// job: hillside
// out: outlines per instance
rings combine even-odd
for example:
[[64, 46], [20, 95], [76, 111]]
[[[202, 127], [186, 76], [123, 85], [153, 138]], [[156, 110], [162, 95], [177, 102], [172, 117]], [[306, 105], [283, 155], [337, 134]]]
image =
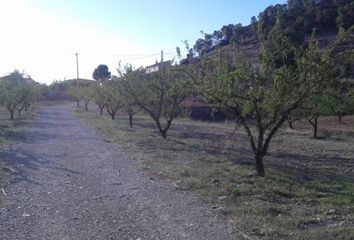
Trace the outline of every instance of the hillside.
[[[191, 55], [197, 58], [207, 54], [216, 50], [223, 52], [230, 52], [234, 44], [241, 47], [247, 58], [251, 56], [253, 58], [258, 55], [260, 46], [257, 39], [267, 36], [276, 23], [277, 19], [280, 21], [283, 33], [293, 41], [299, 44], [303, 44], [315, 30], [317, 38], [322, 46], [324, 46], [333, 41], [340, 30], [348, 30], [354, 23], [354, 1], [346, 0], [341, 1], [331, 0], [304, 1], [300, 0], [288, 0], [288, 4], [279, 4], [269, 6], [256, 17], [252, 17], [251, 24], [244, 26], [241, 24], [230, 24], [222, 26], [219, 30], [216, 30], [212, 33], [203, 33], [203, 37], [196, 40], [190, 52]], [[344, 47], [353, 49], [354, 41]]]

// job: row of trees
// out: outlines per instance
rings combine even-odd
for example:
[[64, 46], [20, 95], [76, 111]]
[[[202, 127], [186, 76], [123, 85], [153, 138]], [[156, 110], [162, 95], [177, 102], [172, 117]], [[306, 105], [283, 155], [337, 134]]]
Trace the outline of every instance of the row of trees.
[[118, 81], [117, 78], [113, 78], [110, 82], [107, 78], [103, 85], [102, 84], [95, 82], [83, 84], [79, 84], [80, 87], [73, 85], [69, 88], [69, 92], [73, 99], [76, 103], [78, 108], [80, 106], [80, 102], [83, 102], [85, 110], [88, 111], [88, 107], [90, 103], [95, 103], [97, 106], [101, 115], [102, 115], [105, 109], [113, 121], [116, 117], [116, 116], [119, 111], [123, 111], [128, 114], [129, 118], [129, 123], [130, 127], [133, 127], [133, 116], [137, 113], [141, 111], [141, 109], [135, 101], [130, 95], [126, 93], [121, 81]]
[[5, 107], [8, 111], [10, 116], [10, 120], [14, 120], [16, 110], [21, 117], [22, 111], [27, 111], [30, 106], [39, 96], [39, 86], [27, 83], [25, 82], [24, 74], [16, 70], [4, 78], [0, 82], [0, 104]]
[[[300, 45], [285, 34], [282, 27], [280, 16], [275, 25], [268, 34], [259, 38], [262, 47], [257, 64], [248, 62], [241, 49], [229, 55], [216, 54], [205, 57], [198, 60], [164, 69], [162, 62], [158, 72], [146, 74], [142, 69], [134, 71], [131, 66], [126, 66], [124, 70], [119, 70], [119, 76], [111, 81], [104, 82], [102, 86], [97, 85], [92, 97], [100, 107], [101, 113], [104, 105], [113, 120], [117, 111], [130, 104], [142, 109], [150, 115], [162, 137], [166, 140], [168, 131], [174, 119], [180, 112], [180, 105], [188, 97], [197, 96], [203, 96], [213, 107], [221, 109], [239, 121], [248, 137], [249, 143], [255, 158], [256, 171], [259, 176], [265, 176], [263, 160], [267, 153], [272, 139], [285, 122], [301, 118], [305, 118], [314, 125], [314, 137], [317, 137], [318, 116], [329, 114], [334, 114], [341, 117], [353, 112], [353, 88], [350, 81], [345, 78], [350, 72], [351, 61], [354, 55], [351, 49], [339, 50], [343, 41], [350, 41], [351, 31], [345, 32], [329, 47], [324, 49], [319, 46], [314, 36], [304, 44]], [[232, 58], [237, 54], [237, 62]]]
[[[69, 91], [74, 101], [80, 106], [80, 102], [84, 102], [86, 112], [88, 109], [88, 104], [94, 102], [96, 103], [100, 113], [105, 109], [114, 121], [117, 112], [121, 110], [128, 114], [130, 126], [133, 124], [133, 116], [137, 113], [143, 110], [151, 116], [163, 138], [167, 139], [167, 133], [171, 125], [173, 120], [180, 112], [180, 104], [189, 96], [196, 92], [196, 88], [191, 77], [184, 71], [184, 67], [175, 67], [148, 74], [140, 70], [134, 71], [131, 65], [127, 65], [122, 68], [118, 67], [118, 77], [114, 76], [108, 81], [110, 74], [107, 68], [96, 68], [94, 72], [94, 76], [102, 76], [96, 78], [97, 82], [79, 86], [72, 86]], [[106, 74], [98, 74], [97, 69], [105, 69]]]

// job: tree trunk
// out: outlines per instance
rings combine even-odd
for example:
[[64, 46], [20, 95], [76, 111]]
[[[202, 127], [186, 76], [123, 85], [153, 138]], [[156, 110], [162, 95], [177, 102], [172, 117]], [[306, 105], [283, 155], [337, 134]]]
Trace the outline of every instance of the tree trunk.
[[13, 120], [14, 120], [14, 109], [10, 109], [12, 110], [9, 110], [10, 114], [10, 119]]
[[22, 116], [22, 109], [18, 109], [17, 112], [18, 110], [18, 115], [21, 116]]
[[257, 152], [258, 153], [255, 153], [256, 169], [257, 175], [261, 177], [264, 177], [265, 175], [265, 171], [263, 162], [263, 158], [262, 154]]
[[313, 137], [314, 139], [318, 139], [318, 117], [314, 117], [313, 120], [308, 118], [307, 120], [313, 127]]
[[88, 109], [88, 103], [85, 103], [85, 110], [87, 113]]
[[293, 123], [293, 121], [289, 121], [288, 119], [288, 124], [290, 128], [290, 129], [294, 130]]
[[112, 120], [116, 119], [115, 118], [115, 116], [116, 112], [112, 109], [109, 108], [107, 104], [107, 112], [111, 117]]
[[171, 124], [172, 120], [171, 118], [167, 123], [167, 124], [164, 128], [161, 126], [160, 119], [155, 119], [156, 124], [158, 128], [163, 139], [167, 139], [167, 132]]
[[338, 116], [338, 121], [341, 125], [342, 122], [342, 118], [344, 118], [342, 116]]
[[161, 135], [163, 139], [167, 139], [167, 131], [165, 130], [160, 130]]
[[80, 101], [78, 100], [76, 100], [77, 106], [78, 109], [80, 106], [79, 102], [80, 104]]
[[104, 114], [103, 113], [104, 107], [99, 107], [100, 111], [100, 115]]
[[133, 115], [131, 114], [129, 114], [129, 123], [131, 129], [133, 126]]
[[318, 137], [318, 120], [317, 116], [314, 120], [313, 126], [314, 128], [313, 136], [316, 140]]

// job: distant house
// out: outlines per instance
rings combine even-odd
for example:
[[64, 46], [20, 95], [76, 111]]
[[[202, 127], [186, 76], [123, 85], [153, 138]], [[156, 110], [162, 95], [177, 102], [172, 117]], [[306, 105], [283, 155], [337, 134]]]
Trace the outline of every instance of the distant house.
[[170, 61], [165, 61], [161, 63], [158, 63], [158, 62], [152, 65], [145, 67], [145, 71], [147, 74], [160, 71], [162, 66], [163, 69], [166, 69], [170, 67], [171, 67], [172, 63], [172, 61], [168, 60]]

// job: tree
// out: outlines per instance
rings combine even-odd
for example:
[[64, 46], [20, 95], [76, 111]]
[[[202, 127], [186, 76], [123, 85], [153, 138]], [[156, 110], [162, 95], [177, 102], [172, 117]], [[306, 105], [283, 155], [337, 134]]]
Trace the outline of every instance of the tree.
[[70, 95], [77, 104], [78, 109], [80, 106], [80, 102], [83, 98], [83, 92], [81, 87], [80, 86], [76, 86], [72, 85], [69, 89], [69, 93]]
[[16, 106], [16, 110], [17, 110], [19, 115], [21, 116], [23, 110], [27, 111], [28, 107], [35, 101], [38, 96], [38, 90], [34, 87], [30, 86], [26, 86], [24, 87], [20, 87], [22, 88], [18, 90], [20, 91], [19, 93], [22, 97], [22, 103]]
[[151, 117], [155, 123], [163, 139], [167, 139], [167, 133], [172, 123], [174, 118], [178, 116], [180, 108], [180, 105], [185, 98], [193, 92], [193, 85], [192, 80], [185, 70], [185, 67], [181, 66], [168, 69], [163, 69], [159, 72], [148, 74], [146, 74], [140, 71], [135, 71], [129, 72], [123, 75], [122, 81], [124, 81], [125, 88], [139, 106], [145, 111], [150, 114]]
[[297, 121], [301, 121], [301, 118], [297, 116], [293, 113], [292, 113], [288, 115], [287, 120], [288, 124], [291, 129], [294, 129], [294, 125], [293, 124]]
[[108, 66], [103, 64], [100, 64], [94, 71], [92, 75], [93, 79], [94, 79], [102, 84], [105, 81], [110, 79], [111, 77], [111, 73], [108, 69]]
[[354, 2], [350, 0], [340, 0], [338, 1], [337, 2], [337, 16], [336, 20], [337, 26], [342, 27], [345, 29], [349, 29], [354, 23]]
[[134, 99], [130, 98], [126, 98], [125, 100], [124, 107], [125, 112], [128, 114], [129, 118], [129, 125], [132, 129], [133, 125], [133, 116], [138, 113], [142, 110], [140, 106], [136, 103]]
[[92, 99], [93, 99], [95, 95], [94, 90], [92, 86], [86, 86], [84, 87], [83, 87], [81, 91], [82, 91], [82, 98], [84, 101], [85, 107], [85, 111], [88, 111], [88, 105]]
[[302, 115], [310, 124], [313, 128], [313, 137], [314, 139], [318, 139], [318, 129], [319, 125], [318, 120], [320, 116], [326, 116], [330, 115], [331, 112], [329, 107], [329, 103], [330, 103], [332, 99], [331, 98], [328, 94], [324, 93], [325, 94], [317, 94], [309, 98], [299, 110], [300, 114], [300, 116]]
[[232, 24], [228, 24], [230, 25], [225, 25], [220, 29], [222, 30], [220, 30], [223, 36], [223, 39], [222, 44], [224, 45], [229, 44], [233, 35], [233, 29], [234, 25]]
[[216, 60], [210, 58], [204, 60], [199, 70], [197, 69], [198, 78], [202, 79], [203, 93], [210, 103], [216, 104], [237, 115], [247, 135], [255, 160], [256, 171], [258, 176], [265, 176], [263, 160], [268, 151], [271, 140], [292, 112], [297, 109], [310, 97], [315, 93], [328, 86], [329, 82], [333, 77], [332, 73], [333, 63], [330, 50], [320, 50], [313, 38], [307, 47], [294, 45], [282, 32], [280, 28], [280, 19], [278, 18], [277, 23], [265, 40], [260, 39], [262, 43], [262, 49], [259, 66], [245, 63], [241, 63], [234, 67], [228, 62], [220, 58]]
[[330, 101], [328, 101], [328, 107], [332, 113], [330, 114], [334, 114], [338, 119], [338, 123], [342, 123], [342, 118], [343, 118], [348, 115], [354, 113], [354, 100], [352, 96], [352, 91], [353, 91], [352, 87], [348, 86], [348, 87], [338, 89], [330, 93]]
[[0, 95], [2, 105], [4, 105], [9, 112], [10, 116], [10, 119], [13, 120], [14, 118], [15, 111], [17, 106], [21, 104], [23, 100], [23, 98], [21, 94], [22, 87], [16, 84], [8, 82], [2, 82], [0, 83], [1, 93], [1, 97]]
[[[132, 129], [133, 125], [133, 116], [141, 111], [142, 109], [131, 94], [129, 93], [129, 89], [125, 81], [125, 76], [127, 75], [131, 75], [134, 73], [133, 68], [131, 64], [127, 64], [122, 68], [121, 64], [119, 62], [119, 65], [117, 69], [119, 77], [118, 76], [116, 80], [118, 85], [119, 85], [120, 93], [122, 95], [123, 103], [123, 107], [124, 111], [128, 114], [129, 120], [129, 125]], [[176, 51], [177, 49], [177, 54], [180, 54], [180, 50], [177, 46]]]
[[116, 80], [112, 82], [107, 83], [103, 86], [104, 90], [105, 98], [105, 103], [108, 115], [109, 114], [110, 115], [112, 120], [114, 120], [116, 114], [124, 105], [123, 95], [121, 94], [121, 90], [118, 82]]
[[3, 80], [0, 83], [0, 101], [2, 105], [4, 105], [9, 112], [11, 121], [14, 119], [15, 110], [17, 109], [20, 115], [23, 109], [27, 107], [30, 102], [35, 98], [35, 91], [33, 86], [27, 84], [24, 80], [24, 73], [21, 73], [17, 70], [13, 72]]
[[103, 111], [106, 105], [105, 90], [103, 86], [98, 85], [98, 86], [95, 87], [94, 92], [94, 99], [99, 108], [100, 114], [101, 116], [103, 113]]

